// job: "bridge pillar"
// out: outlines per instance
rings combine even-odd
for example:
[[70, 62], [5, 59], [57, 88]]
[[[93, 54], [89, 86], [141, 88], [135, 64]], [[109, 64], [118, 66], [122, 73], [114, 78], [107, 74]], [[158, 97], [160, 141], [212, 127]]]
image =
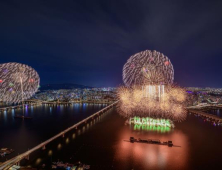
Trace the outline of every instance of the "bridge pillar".
[[65, 135], [65, 134], [63, 134], [62, 136], [64, 139]]

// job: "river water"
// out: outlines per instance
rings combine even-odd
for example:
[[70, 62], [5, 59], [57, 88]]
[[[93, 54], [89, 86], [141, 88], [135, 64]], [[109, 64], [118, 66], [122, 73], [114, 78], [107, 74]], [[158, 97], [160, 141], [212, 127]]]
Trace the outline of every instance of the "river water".
[[[22, 165], [40, 168], [44, 163], [48, 170], [51, 166], [51, 162], [58, 161], [73, 163], [79, 161], [91, 165], [91, 169], [100, 170], [107, 170], [111, 169], [118, 170], [123, 170], [170, 169], [220, 169], [222, 166], [222, 127], [213, 125], [213, 124], [191, 114], [188, 114], [186, 121], [175, 123], [175, 128], [170, 130], [158, 130], [154, 128], [139, 128], [132, 125], [125, 125], [125, 119], [119, 116], [115, 108], [113, 108], [101, 116], [86, 124], [77, 130], [72, 130], [63, 137], [59, 138], [47, 145], [45, 150], [39, 150], [30, 155], [30, 159], [22, 161]], [[7, 157], [7, 159], [30, 148], [44, 140], [54, 135], [64, 129], [104, 107], [106, 105], [91, 105], [77, 104], [72, 106], [56, 106], [52, 107], [46, 106], [41, 106], [32, 108], [27, 108], [26, 114], [33, 116], [33, 120], [16, 120], [11, 117], [16, 113], [0, 113], [0, 135], [1, 139], [0, 147], [7, 147], [15, 149], [15, 152]], [[143, 139], [158, 139], [162, 141], [172, 140], [174, 144], [181, 147], [172, 147], [148, 144], [136, 143], [130, 143], [126, 141], [131, 136]]]
[[[85, 118], [107, 106], [106, 104], [89, 104], [85, 103], [81, 104], [77, 103], [79, 104], [74, 104], [70, 106], [66, 105], [60, 105], [48, 106], [46, 105], [30, 107], [25, 107], [23, 112], [23, 109], [18, 110], [6, 111], [0, 113], [0, 148], [5, 147], [11, 148], [15, 150], [15, 152], [6, 157], [8, 158], [12, 157], [27, 150], [44, 141], [55, 135], [63, 130]], [[14, 118], [15, 115], [22, 115], [23, 113], [27, 116], [31, 116], [32, 118], [31, 120], [25, 119], [27, 120], [17, 119]], [[0, 158], [0, 163], [2, 160]]]

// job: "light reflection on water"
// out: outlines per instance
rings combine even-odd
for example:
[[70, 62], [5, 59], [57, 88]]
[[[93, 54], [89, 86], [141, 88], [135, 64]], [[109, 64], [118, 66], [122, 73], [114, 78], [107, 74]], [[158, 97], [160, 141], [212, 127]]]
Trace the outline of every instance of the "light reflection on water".
[[58, 148], [59, 151], [62, 147], [62, 144], [59, 143], [57, 148]]
[[[181, 123], [177, 123], [174, 129], [165, 133], [161, 133], [161, 131], [145, 130], [141, 128], [136, 130], [128, 125], [125, 125], [125, 120], [117, 114], [115, 110], [111, 110], [109, 114], [105, 114], [88, 122], [82, 126], [78, 127], [78, 129], [66, 134], [64, 138], [59, 138], [46, 146], [46, 150], [33, 153], [31, 157], [30, 162], [26, 162], [27, 165], [38, 166], [35, 164], [41, 160], [39, 164], [40, 167], [43, 163], [49, 166], [53, 162], [59, 160], [65, 162], [73, 163], [77, 161], [92, 165], [92, 169], [114, 169], [142, 169], [196, 169], [213, 168], [222, 164], [219, 161], [222, 155], [222, 149], [218, 145], [222, 142], [221, 131], [216, 127], [214, 127], [200, 119], [191, 115], [188, 116], [188, 120]], [[130, 143], [123, 140], [128, 140], [130, 136], [143, 139], [158, 139], [161, 141], [165, 141], [172, 140], [175, 145], [178, 145], [182, 147], [173, 147], [154, 145], [150, 144]], [[26, 131], [27, 134], [29, 130], [25, 128], [26, 120], [21, 131]], [[57, 126], [63, 126], [58, 121], [57, 124], [52, 124], [53, 128]], [[58, 119], [62, 118], [60, 115], [66, 116], [65, 112], [62, 115], [58, 114]], [[76, 116], [80, 113], [70, 113], [74, 116]], [[47, 123], [44, 127], [51, 128]], [[53, 115], [55, 114], [56, 106], [54, 111], [52, 108]], [[51, 155], [49, 155], [49, 151], [53, 151]], [[83, 108], [78, 110], [83, 112]], [[75, 111], [75, 107], [71, 106]], [[207, 142], [207, 146], [203, 144]], [[25, 139], [28, 141], [31, 139]]]
[[69, 144], [69, 138], [66, 138], [66, 144]]
[[222, 117], [222, 109], [213, 109], [211, 110], [205, 110], [204, 112], [218, 116], [218, 117]]
[[13, 118], [15, 115], [15, 111], [16, 110], [12, 109], [12, 114]]
[[[48, 139], [54, 135], [85, 118], [94, 113], [100, 110], [102, 108], [98, 104], [90, 105], [85, 105], [86, 108], [84, 110], [82, 104], [73, 104], [75, 105], [60, 106], [56, 105], [52, 106], [45, 105], [39, 106], [29, 106], [22, 108], [14, 109], [6, 111], [0, 112], [0, 129], [5, 129], [0, 131], [0, 137], [1, 141], [0, 143], [0, 147], [6, 147], [11, 148], [16, 151], [9, 155], [5, 158], [0, 157], [0, 162], [4, 162], [6, 158], [8, 159], [15, 156], [19, 153], [25, 152], [28, 148], [31, 148], [40, 143]], [[19, 119], [15, 119], [14, 116], [23, 114], [23, 113], [27, 116], [33, 117], [30, 120], [26, 119], [25, 120]], [[84, 130], [80, 130], [79, 134], [86, 132], [86, 126]]]
[[49, 149], [48, 154], [50, 157], [53, 153], [53, 151], [51, 150], [50, 151]]
[[7, 121], [7, 111], [4, 111], [4, 120]]
[[[121, 169], [137, 169], [141, 170], [148, 169], [195, 169], [202, 168], [221, 165], [219, 160], [222, 155], [221, 149], [213, 145], [201, 146], [199, 140], [207, 142], [211, 140], [208, 136], [214, 134], [212, 133], [218, 134], [219, 130], [209, 124], [205, 123], [192, 115], [188, 116], [188, 120], [182, 123], [176, 123], [176, 127], [172, 130], [165, 133], [151, 130], [147, 131], [142, 129], [136, 130], [128, 125], [124, 125], [125, 121], [123, 118], [119, 117], [117, 113], [114, 113], [103, 116], [99, 119], [95, 119], [83, 126], [78, 128], [75, 132], [70, 133], [67, 137], [69, 138], [69, 145], [65, 145], [66, 141], [65, 138], [63, 142], [64, 147], [60, 150], [59, 154], [53, 151], [53, 160], [61, 159], [65, 162], [73, 162], [80, 161], [91, 165], [92, 169], [102, 169], [98, 167], [103, 167], [103, 169]], [[143, 139], [158, 139], [163, 142], [164, 141], [172, 140], [175, 145], [182, 146], [180, 147], [172, 147], [148, 144], [136, 143], [130, 143], [123, 140], [129, 140], [130, 136]], [[222, 137], [214, 136], [214, 140], [212, 140], [218, 144]], [[208, 154], [213, 150], [214, 155], [211, 155], [214, 159], [207, 159]], [[93, 128], [87, 129], [87, 124]], [[46, 156], [42, 155], [42, 158], [46, 159]], [[199, 160], [204, 160], [204, 164]]]
[[[86, 126], [84, 125], [75, 130], [74, 129], [75, 133], [71, 132], [64, 135], [62, 142], [61, 142], [61, 138], [58, 139], [51, 143], [55, 143], [53, 144], [48, 144], [46, 148], [46, 151], [47, 155], [45, 155], [42, 151], [41, 154], [35, 157], [38, 157], [30, 161], [32, 162], [25, 162], [27, 163], [23, 165], [30, 165], [30, 163], [34, 167], [41, 167], [43, 163], [44, 165], [46, 160], [50, 160], [51, 164], [54, 161], [63, 161], [61, 157], [62, 156], [57, 153], [65, 153], [65, 155], [71, 157], [68, 159], [70, 159], [74, 156], [66, 154], [67, 153], [67, 149], [70, 150], [72, 147], [72, 145], [76, 138], [81, 136], [85, 133], [90, 130], [90, 123], [91, 125], [93, 121], [95, 124], [99, 122], [104, 118], [107, 113], [106, 113], [91, 121], [88, 122]], [[74, 146], [74, 152], [78, 153], [81, 149], [83, 145], [82, 143], [81, 145], [77, 150]], [[54, 148], [54, 144], [56, 144], [56, 149]], [[67, 148], [70, 145], [71, 148]], [[88, 128], [85, 127], [88, 125]], [[60, 142], [58, 142], [59, 140]], [[33, 162], [35, 163], [32, 163]]]
[[[123, 162], [129, 160], [133, 157], [134, 164], [137, 160], [144, 163], [138, 169], [165, 169], [166, 166], [170, 166], [171, 169], [177, 169], [179, 166], [182, 170], [186, 166], [189, 150], [187, 147], [188, 140], [186, 135], [182, 131], [176, 130], [172, 133], [165, 134], [161, 135], [159, 132], [154, 132], [150, 133], [146, 131], [142, 131], [141, 133], [133, 133], [126, 128], [124, 128], [119, 134], [119, 141], [115, 150], [116, 150], [115, 157], [118, 162]], [[165, 141], [172, 140], [175, 145], [181, 146], [186, 149], [182, 149], [179, 147], [171, 147], [151, 144], [137, 143], [132, 143], [121, 140], [122, 139], [129, 139], [130, 136], [134, 136], [135, 138], [148, 139], [157, 139], [161, 141], [161, 142]]]
[[134, 124], [133, 126], [133, 124], [129, 127], [132, 127], [130, 128], [136, 131], [154, 131], [162, 133], [170, 132], [172, 129], [170, 127], [166, 126], [160, 126], [150, 125], [146, 125]]
[[33, 106], [31, 106], [31, 114], [33, 114]]
[[41, 158], [38, 158], [36, 161], [36, 165], [39, 165], [41, 162], [42, 161]]

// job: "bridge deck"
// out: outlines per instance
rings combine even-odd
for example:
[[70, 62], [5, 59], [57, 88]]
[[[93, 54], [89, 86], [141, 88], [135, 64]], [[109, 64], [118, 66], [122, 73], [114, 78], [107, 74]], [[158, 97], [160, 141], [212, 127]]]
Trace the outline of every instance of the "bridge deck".
[[[3, 111], [17, 108], [22, 108], [22, 107], [30, 104], [22, 104], [24, 105], [20, 104], [18, 105], [10, 106], [2, 107], [1, 106], [0, 111]], [[24, 101], [27, 102], [34, 102], [31, 104], [35, 105], [42, 104], [42, 102], [40, 101], [34, 101], [28, 100], [30, 101]]]
[[205, 117], [210, 118], [217, 121], [222, 122], [222, 118], [218, 117], [219, 116], [209, 114], [198, 110], [193, 110], [189, 109], [188, 111], [192, 113], [200, 115]]
[[33, 152], [39, 149], [44, 147], [47, 144], [51, 142], [59, 137], [63, 135], [69, 131], [75, 128], [89, 120], [95, 116], [96, 116], [105, 111], [109, 109], [115, 105], [116, 105], [118, 101], [117, 101], [112, 104], [95, 113], [94, 114], [79, 122], [70, 127], [56, 135], [36, 146], [28, 151], [24, 152], [24, 153], [17, 156], [7, 161], [3, 162], [0, 166], [0, 170], [7, 169], [8, 169], [21, 160], [28, 156]]

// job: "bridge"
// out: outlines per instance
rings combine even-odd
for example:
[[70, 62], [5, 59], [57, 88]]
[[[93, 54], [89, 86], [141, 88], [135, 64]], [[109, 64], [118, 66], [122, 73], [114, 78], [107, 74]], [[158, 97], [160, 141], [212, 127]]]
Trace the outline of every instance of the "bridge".
[[188, 109], [203, 109], [207, 108], [212, 109], [222, 109], [222, 104], [205, 104], [203, 105], [190, 106], [186, 108]]
[[100, 104], [110, 104], [114, 102], [114, 101], [99, 100], [81, 100], [77, 101], [66, 101], [68, 102], [60, 101], [43, 101], [42, 104], [55, 105], [61, 105], [59, 104], [64, 105], [62, 104], [66, 105], [70, 105], [76, 103], [85, 103]]
[[59, 101], [61, 102], [55, 101], [49, 101], [33, 100], [25, 100], [24, 103], [24, 105], [20, 104], [21, 105], [10, 106], [2, 107], [0, 108], [0, 112], [6, 111], [14, 109], [18, 109], [23, 108], [23, 106], [29, 105], [34, 106], [38, 106], [42, 104], [53, 105], [70, 105], [76, 103], [84, 103], [101, 104], [111, 104], [115, 101], [110, 101], [100, 100], [96, 101], [98, 100], [91, 101], [87, 100], [75, 101], [65, 102]]
[[218, 122], [218, 123], [222, 123], [222, 118], [219, 117], [215, 115], [209, 114], [199, 110], [189, 109], [188, 110], [189, 112], [195, 114], [208, 118]]
[[6, 111], [14, 109], [24, 108], [22, 107], [28, 105], [34, 106], [38, 106], [42, 104], [53, 105], [70, 105], [76, 103], [84, 103], [101, 104], [110, 104], [114, 102], [115, 101], [110, 101], [100, 100], [96, 101], [98, 100], [91, 101], [87, 100], [76, 101], [66, 102], [59, 101], [61, 102], [55, 101], [49, 101], [33, 100], [26, 100], [25, 102], [24, 100], [24, 105], [20, 104], [21, 105], [10, 106], [2, 107], [0, 108], [0, 112]]
[[108, 110], [114, 106], [119, 102], [117, 101], [112, 104], [106, 107], [90, 116], [81, 121], [66, 129], [58, 134], [43, 142], [31, 149], [11, 159], [4, 162], [0, 165], [0, 170], [6, 170], [13, 166], [13, 165], [18, 164], [19, 164], [22, 159], [29, 158], [29, 155], [35, 151], [42, 148], [45, 148], [46, 145], [56, 139], [62, 136], [66, 133], [73, 129], [78, 129], [76, 128], [82, 124], [83, 124], [92, 119], [96, 116], [98, 116]]
[[35, 106], [40, 105], [43, 103], [40, 101], [32, 101], [28, 100], [30, 101], [24, 101], [25, 104], [21, 105], [23, 104], [13, 106], [1, 107], [0, 109], [0, 113], [1, 111], [5, 111], [9, 110], [22, 108], [26, 106], [27, 105]]

